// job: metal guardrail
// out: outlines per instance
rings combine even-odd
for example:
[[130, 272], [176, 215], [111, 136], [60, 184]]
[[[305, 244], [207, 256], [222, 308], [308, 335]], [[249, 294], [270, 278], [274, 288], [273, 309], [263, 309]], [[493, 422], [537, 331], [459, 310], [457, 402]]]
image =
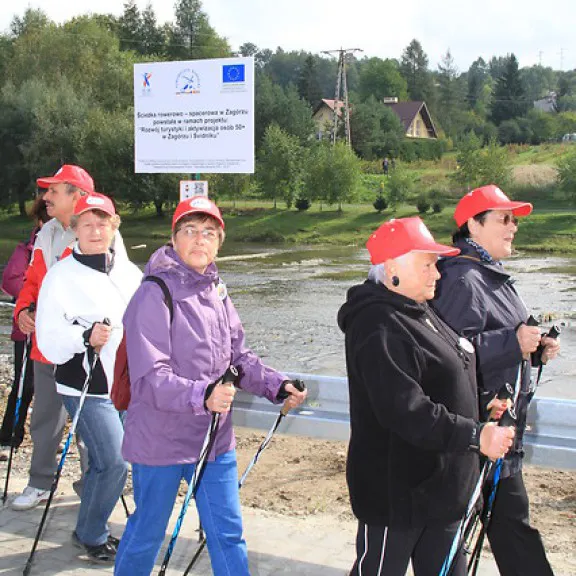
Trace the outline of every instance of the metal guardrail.
[[[526, 462], [551, 468], [576, 469], [576, 401], [552, 398], [535, 398], [530, 406], [527, 429], [525, 435]], [[308, 390], [307, 402], [301, 408], [293, 411], [287, 416], [279, 431], [283, 433], [327, 439], [348, 441], [349, 435], [349, 411], [347, 378], [294, 373], [289, 373], [290, 377], [305, 380]], [[272, 425], [279, 408], [264, 399], [239, 391], [234, 402], [233, 420], [235, 425], [266, 429]]]

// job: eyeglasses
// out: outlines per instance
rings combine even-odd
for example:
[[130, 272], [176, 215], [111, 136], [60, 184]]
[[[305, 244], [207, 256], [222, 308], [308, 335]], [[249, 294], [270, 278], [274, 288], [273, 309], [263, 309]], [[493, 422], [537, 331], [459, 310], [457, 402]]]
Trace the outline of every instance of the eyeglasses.
[[518, 222], [519, 222], [518, 218], [512, 215], [507, 214], [503, 216], [501, 216], [496, 218], [496, 222], [497, 222], [505, 226], [507, 226], [511, 223], [512, 223], [516, 226], [518, 226]]
[[203, 239], [208, 241], [213, 242], [218, 239], [218, 235], [217, 231], [209, 228], [199, 229], [193, 227], [185, 226], [179, 231], [187, 238], [195, 238], [199, 233]]

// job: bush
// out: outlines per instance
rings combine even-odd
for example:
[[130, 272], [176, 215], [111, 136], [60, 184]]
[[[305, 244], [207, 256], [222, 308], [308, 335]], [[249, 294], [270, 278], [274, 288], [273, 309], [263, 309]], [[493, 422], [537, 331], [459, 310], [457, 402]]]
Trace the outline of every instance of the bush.
[[386, 209], [388, 205], [388, 204], [385, 198], [381, 195], [376, 198], [373, 204], [374, 207], [377, 211], [379, 213]]
[[419, 213], [422, 214], [426, 213], [430, 208], [430, 202], [428, 198], [424, 195], [422, 195], [417, 198], [416, 206]]
[[311, 204], [308, 198], [299, 197], [296, 201], [295, 203], [295, 207], [296, 207], [298, 211], [305, 211], [309, 209]]
[[443, 206], [441, 202], [439, 201], [435, 201], [432, 203], [432, 207], [433, 213], [438, 214], [442, 212]]
[[407, 162], [411, 162], [421, 160], [432, 160], [439, 161], [447, 148], [447, 141], [439, 139], [411, 139], [405, 138], [401, 143], [398, 152], [398, 157]]

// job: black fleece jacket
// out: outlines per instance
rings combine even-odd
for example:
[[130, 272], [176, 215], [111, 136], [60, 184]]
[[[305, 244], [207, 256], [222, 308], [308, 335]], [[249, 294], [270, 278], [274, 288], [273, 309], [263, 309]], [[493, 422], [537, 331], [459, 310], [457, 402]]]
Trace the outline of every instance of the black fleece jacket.
[[464, 512], [478, 476], [478, 455], [468, 449], [472, 435], [477, 426], [478, 414], [474, 353], [463, 350], [458, 336], [425, 304], [419, 304], [370, 281], [349, 289], [347, 301], [338, 312], [338, 324], [345, 334], [347, 368], [349, 385], [351, 433], [347, 464], [347, 479], [353, 511], [357, 518], [367, 524], [406, 528], [438, 523], [445, 524], [458, 520]]

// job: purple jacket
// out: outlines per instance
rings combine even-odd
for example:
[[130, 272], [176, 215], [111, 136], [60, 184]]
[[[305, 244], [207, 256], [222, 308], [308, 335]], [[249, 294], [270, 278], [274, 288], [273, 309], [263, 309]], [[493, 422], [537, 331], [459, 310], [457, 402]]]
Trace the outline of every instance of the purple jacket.
[[[28, 242], [20, 242], [14, 250], [3, 272], [2, 277], [1, 289], [6, 293], [16, 299], [17, 299], [24, 283], [25, 275], [30, 262], [33, 250], [35, 238], [40, 228], [34, 228]], [[25, 341], [27, 336], [20, 331], [15, 320], [13, 318], [13, 326], [11, 336], [12, 341]]]
[[[152, 282], [143, 282], [128, 305], [124, 318], [131, 388], [131, 401], [126, 415], [123, 455], [128, 462], [150, 465], [167, 465], [196, 462], [211, 420], [211, 413], [205, 409], [204, 398], [207, 387], [220, 378], [232, 363], [239, 369], [241, 376], [238, 386], [244, 390], [274, 402], [285, 376], [268, 367], [245, 345], [243, 328], [237, 313], [220, 280], [216, 266], [212, 263], [203, 275], [187, 267], [171, 247], [165, 245], [153, 254], [144, 273], [161, 277], [166, 283], [172, 295], [174, 306], [173, 321], [170, 325], [169, 311], [159, 286]], [[221, 416], [214, 447], [209, 456], [210, 460], [236, 447], [230, 413]]]

